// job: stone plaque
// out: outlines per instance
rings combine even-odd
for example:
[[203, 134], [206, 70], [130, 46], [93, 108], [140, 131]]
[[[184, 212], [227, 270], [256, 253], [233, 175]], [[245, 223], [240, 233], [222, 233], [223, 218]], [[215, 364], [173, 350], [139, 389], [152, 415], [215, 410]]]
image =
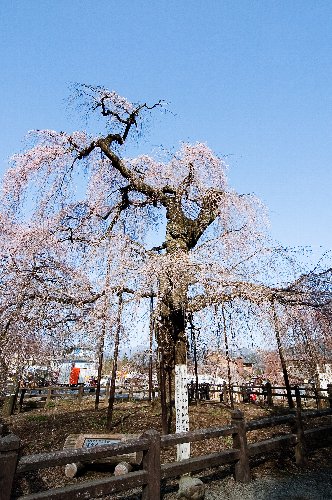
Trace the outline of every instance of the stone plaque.
[[[66, 439], [63, 449], [92, 448], [96, 446], [111, 445], [115, 445], [121, 442], [131, 440], [140, 437], [138, 434], [71, 434]], [[117, 464], [120, 462], [126, 462], [132, 464], [140, 464], [143, 457], [143, 452], [135, 452], [133, 453], [125, 454], [108, 457], [92, 461], [95, 463], [112, 463]]]
[[82, 448], [91, 448], [97, 446], [114, 444], [118, 444], [121, 440], [110, 439], [104, 438], [85, 438]]

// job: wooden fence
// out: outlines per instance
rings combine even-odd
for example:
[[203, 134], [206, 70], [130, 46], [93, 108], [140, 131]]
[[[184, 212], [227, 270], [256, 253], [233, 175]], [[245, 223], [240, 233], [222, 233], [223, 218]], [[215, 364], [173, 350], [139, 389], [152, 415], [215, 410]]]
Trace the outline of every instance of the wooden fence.
[[[54, 386], [30, 388], [23, 388], [19, 389], [18, 394], [11, 394], [1, 398], [2, 414], [5, 417], [13, 414], [16, 407], [18, 412], [29, 408], [46, 406], [56, 399], [62, 399], [73, 398], [82, 403], [83, 398], [94, 394], [94, 389], [80, 385], [76, 387], [60, 386]], [[270, 406], [287, 402], [286, 391], [285, 387], [279, 386], [269, 387], [268, 391], [264, 394], [262, 386], [250, 386], [250, 388], [243, 386], [237, 386], [233, 385], [231, 388], [232, 398], [236, 403], [245, 402], [250, 402], [249, 394], [254, 394], [257, 398], [257, 403], [265, 403]], [[321, 389], [317, 390], [314, 386], [310, 387], [292, 386], [292, 395], [295, 399], [300, 401], [300, 406], [312, 406], [312, 403], [318, 409], [325, 405], [332, 407], [332, 385], [329, 385], [328, 389]], [[222, 385], [200, 384], [196, 390], [195, 385], [189, 383], [188, 388], [189, 401], [201, 400], [213, 400], [222, 401], [226, 403], [230, 401], [228, 385], [226, 391]], [[148, 389], [144, 389], [139, 387], [131, 387], [129, 388], [117, 389], [115, 397], [119, 401], [126, 401], [134, 399], [148, 399]], [[108, 401], [109, 393], [109, 385], [102, 389], [102, 396]], [[153, 399], [158, 393], [158, 389], [154, 387], [153, 394]]]
[[[269, 406], [276, 404], [280, 404], [287, 403], [286, 387], [282, 386], [270, 386], [264, 391], [263, 385], [242, 385], [244, 386], [231, 385], [231, 391], [232, 399], [237, 403], [251, 401], [250, 396], [253, 395], [257, 398], [257, 402], [263, 403], [264, 402]], [[291, 394], [295, 401], [301, 400], [300, 406], [309, 406], [313, 404], [319, 409], [325, 401], [325, 404], [332, 406], [332, 384], [326, 389], [317, 389], [314, 385], [310, 386], [291, 386]], [[230, 397], [229, 386], [209, 384], [198, 384], [197, 391], [194, 383], [188, 384], [189, 401], [202, 400], [219, 400], [226, 403], [230, 401]]]
[[[305, 430], [303, 421], [332, 414], [332, 409], [302, 413], [298, 410], [290, 414], [246, 422], [241, 411], [235, 410], [231, 412], [231, 422], [228, 426], [160, 436], [156, 430], [148, 430], [138, 439], [117, 444], [69, 450], [19, 457], [20, 443], [19, 439], [11, 434], [0, 438], [0, 490], [2, 500], [13, 498], [20, 500], [44, 499], [53, 500], [70, 500], [95, 497], [102, 497], [116, 492], [125, 491], [135, 488], [142, 488], [142, 500], [160, 499], [161, 481], [208, 468], [232, 464], [234, 468], [234, 477], [236, 481], [249, 482], [251, 478], [250, 466], [252, 457], [263, 455], [290, 447], [294, 447], [296, 463], [300, 466], [306, 463], [306, 453], [318, 447], [332, 446], [332, 424]], [[18, 497], [12, 496], [13, 486], [19, 475], [45, 468], [63, 465], [74, 462], [88, 462], [99, 459], [139, 451], [143, 452], [142, 468], [121, 476], [107, 476], [102, 479], [84, 481], [76, 484]], [[192, 443], [213, 438], [232, 436], [232, 449], [223, 448], [216, 452], [207, 455], [193, 457], [182, 461], [161, 464], [160, 455], [161, 448], [165, 448], [188, 442]], [[286, 424], [290, 425], [290, 433], [282, 435], [250, 444], [246, 441], [249, 432], [264, 428], [280, 426]]]
[[[2, 415], [5, 417], [12, 415], [16, 409], [20, 412], [26, 409], [48, 406], [56, 399], [75, 399], [81, 403], [84, 397], [94, 396], [95, 388], [79, 385], [75, 387], [63, 386], [52, 386], [28, 388], [20, 388], [16, 394], [9, 394], [0, 398], [0, 407], [2, 407]], [[115, 396], [117, 401], [126, 401], [134, 399], [148, 399], [149, 389], [131, 387], [123, 389], [117, 389]], [[101, 397], [108, 401], [109, 396], [110, 386], [101, 387]], [[153, 389], [152, 395], [153, 400], [158, 392], [157, 389]]]

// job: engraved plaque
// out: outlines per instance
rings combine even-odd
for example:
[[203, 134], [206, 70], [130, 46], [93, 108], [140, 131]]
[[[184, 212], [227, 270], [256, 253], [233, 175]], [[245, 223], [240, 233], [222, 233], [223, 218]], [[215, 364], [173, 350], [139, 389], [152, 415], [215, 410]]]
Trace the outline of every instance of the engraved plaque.
[[110, 439], [104, 438], [85, 438], [84, 442], [82, 447], [85, 448], [92, 448], [92, 447], [105, 445], [118, 444], [121, 440]]
[[[121, 442], [133, 439], [138, 438], [139, 434], [72, 434], [67, 436], [63, 449], [92, 448], [98, 446], [111, 445], [115, 445]], [[92, 461], [95, 463], [114, 463], [116, 464], [123, 461], [133, 464], [140, 464], [143, 457], [143, 452], [135, 452], [131, 453], [125, 454], [100, 459]]]

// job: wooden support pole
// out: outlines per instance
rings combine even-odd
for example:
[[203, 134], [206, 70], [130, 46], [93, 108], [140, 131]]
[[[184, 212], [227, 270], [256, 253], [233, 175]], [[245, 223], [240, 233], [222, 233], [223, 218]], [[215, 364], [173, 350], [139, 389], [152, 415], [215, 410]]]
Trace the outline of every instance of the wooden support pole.
[[81, 403], [84, 395], [84, 385], [80, 385], [78, 389], [78, 402]]
[[47, 391], [47, 395], [46, 399], [45, 404], [46, 408], [47, 406], [50, 402], [51, 400], [51, 396], [52, 392], [51, 387], [48, 387]]
[[270, 382], [268, 382], [265, 384], [266, 390], [267, 403], [268, 407], [273, 407], [273, 399], [272, 386]]
[[295, 385], [294, 390], [295, 391], [296, 405], [298, 409], [301, 409], [301, 397], [300, 390], [298, 385]]
[[143, 487], [142, 500], [160, 500], [160, 479], [161, 475], [160, 462], [160, 434], [155, 430], [152, 429], [147, 431], [143, 434], [143, 437], [148, 438], [150, 442], [149, 449], [144, 452], [143, 459], [143, 469], [147, 471], [148, 475], [148, 484]]
[[1, 500], [10, 500], [12, 491], [13, 482], [17, 464], [20, 445], [20, 441], [18, 437], [11, 434], [0, 438], [0, 496]]
[[20, 396], [19, 401], [18, 408], [20, 409], [17, 411], [21, 412], [22, 411], [24, 398], [26, 392], [26, 388], [21, 388]]
[[231, 424], [237, 426], [237, 431], [233, 435], [233, 448], [240, 449], [240, 457], [235, 466], [234, 474], [235, 480], [241, 482], [246, 483], [250, 482], [251, 478], [247, 440], [246, 431], [246, 425], [243, 412], [239, 410], [232, 410], [231, 413]]
[[47, 406], [50, 402], [51, 404], [53, 393], [54, 393], [54, 389], [52, 387], [48, 387], [47, 392], [47, 396], [45, 404]]
[[296, 404], [297, 407], [296, 412], [296, 420], [294, 426], [293, 431], [297, 436], [297, 442], [295, 448], [295, 455], [296, 463], [299, 467], [303, 467], [307, 465], [307, 459], [305, 438], [301, 410], [301, 397], [300, 390], [297, 384], [294, 389], [295, 390]]

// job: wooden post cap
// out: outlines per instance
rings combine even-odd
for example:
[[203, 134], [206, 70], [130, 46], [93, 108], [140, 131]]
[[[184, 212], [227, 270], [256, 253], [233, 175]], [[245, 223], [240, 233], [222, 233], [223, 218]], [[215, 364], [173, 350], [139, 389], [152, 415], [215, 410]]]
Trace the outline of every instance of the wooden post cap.
[[240, 410], [236, 409], [231, 411], [231, 418], [237, 420], [237, 419], [239, 420], [244, 418], [244, 413]]

